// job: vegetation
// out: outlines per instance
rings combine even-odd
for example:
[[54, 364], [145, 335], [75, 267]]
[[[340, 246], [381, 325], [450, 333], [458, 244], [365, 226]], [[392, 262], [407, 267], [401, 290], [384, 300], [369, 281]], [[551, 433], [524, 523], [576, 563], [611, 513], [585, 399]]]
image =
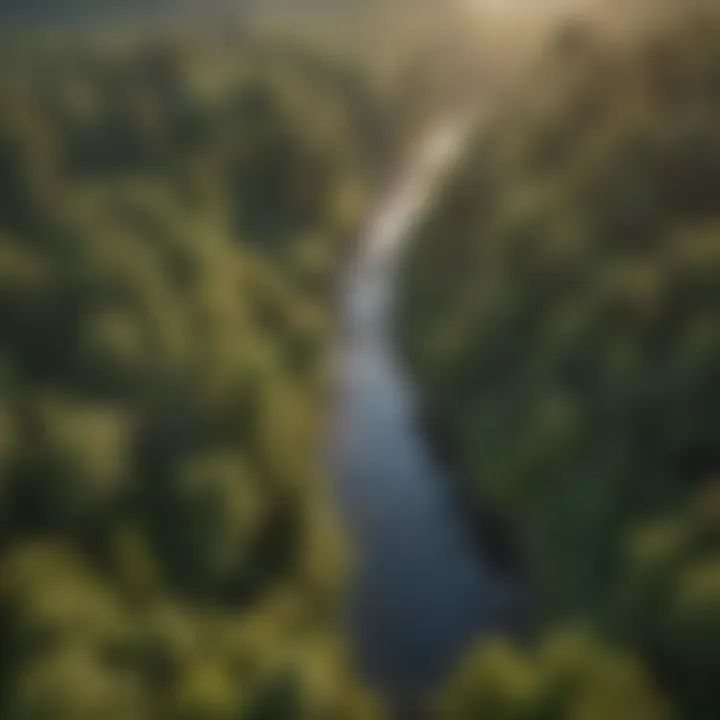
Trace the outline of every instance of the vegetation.
[[[661, 718], [674, 711], [678, 717], [708, 720], [718, 711], [712, 678], [720, 677], [720, 516], [717, 511], [720, 411], [720, 131], [720, 17], [711, 2], [676, 3], [676, 11], [628, 37], [573, 24], [559, 34], [552, 53], [521, 91], [477, 137], [409, 252], [399, 317], [408, 363], [426, 395], [428, 413], [463, 480], [460, 487], [480, 516], [488, 507], [498, 511], [521, 533], [532, 601], [537, 610], [538, 648], [522, 652], [501, 646], [478, 650], [447, 688], [445, 716], [456, 718]], [[581, 640], [567, 628], [582, 626]]]
[[340, 625], [347, 554], [327, 500], [320, 442], [326, 394], [324, 354], [329, 327], [331, 276], [344, 253], [363, 202], [364, 167], [360, 164], [361, 120], [374, 114], [371, 95], [351, 95], [365, 113], [347, 120], [343, 99], [354, 91], [341, 70], [295, 48], [292, 61], [247, 43], [169, 35], [132, 41], [107, 37], [81, 42], [8, 43], [3, 50], [0, 91], [0, 609], [2, 613], [0, 714], [8, 720], [156, 719], [191, 720], [378, 717], [381, 710], [355, 679]]
[[[346, 639], [344, 603], [351, 555], [328, 500], [322, 444], [329, 390], [326, 360], [336, 275], [349, 250], [362, 211], [421, 121], [486, 85], [475, 35], [452, 19], [407, 10], [403, 3], [370, 3], [367, 15], [352, 3], [316, 2], [313, 17], [328, 19], [309, 52], [304, 34], [287, 34], [291, 10], [280, 0], [254, 29], [215, 10], [195, 29], [2, 36], [0, 91], [0, 714], [4, 720], [369, 720], [385, 716], [381, 703], [359, 682]], [[437, 700], [436, 717], [452, 720], [711, 720], [716, 715], [715, 680], [720, 674], [720, 384], [720, 17], [710, 0], [691, 1], [640, 33], [617, 37], [574, 26], [560, 33], [551, 55], [475, 139], [409, 253], [399, 316], [409, 366], [423, 389], [436, 437], [448, 450], [477, 518], [496, 509], [521, 536], [537, 635], [524, 649], [504, 640], [481, 644], [462, 661]], [[2, 21], [42, 25], [121, 15], [142, 24], [134, 3], [53, 3], [37, 0], [0, 13]], [[370, 57], [361, 47], [379, 26], [385, 28]], [[338, 17], [354, 18], [340, 35]], [[159, 3], [157, 18], [176, 8]]]

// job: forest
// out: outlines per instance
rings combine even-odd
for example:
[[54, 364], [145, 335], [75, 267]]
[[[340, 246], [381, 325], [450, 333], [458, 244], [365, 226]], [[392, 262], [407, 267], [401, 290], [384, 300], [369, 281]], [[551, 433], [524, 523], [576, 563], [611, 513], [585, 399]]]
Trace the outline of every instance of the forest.
[[[562, 22], [544, 53], [527, 53], [532, 27], [494, 26], [476, 27], [435, 0], [221, 2], [163, 2], [144, 14], [140, 2], [34, 1], [0, 8], [0, 718], [16, 720], [716, 720], [720, 654], [720, 11], [712, 0], [664, 0], [639, 23]], [[403, 254], [394, 320], [403, 363], [419, 395], [423, 436], [448, 468], [452, 488], [481, 548], [495, 547], [502, 569], [522, 577], [530, 608], [519, 632], [476, 638], [436, 687], [403, 703], [369, 681], [358, 662], [347, 612], [359, 550], [333, 499], [326, 435], [334, 423], [333, 345], [343, 324], [337, 290], [358, 252], [360, 229], [427, 127], [442, 115], [482, 105], [483, 117]]]
[[531, 596], [530, 643], [520, 647], [501, 640], [480, 645], [453, 675], [441, 700], [442, 718], [606, 718], [711, 720], [719, 710], [716, 682], [720, 672], [720, 234], [720, 15], [713, 3], [683, 3], [628, 35], [572, 22], [558, 32], [550, 50], [477, 136], [408, 250], [397, 318], [408, 366], [424, 392], [426, 424], [440, 452], [458, 469], [457, 486], [480, 529], [492, 511], [518, 540], [512, 561], [526, 577]]
[[[249, 43], [170, 35], [164, 38], [9, 43], [2, 51], [4, 72], [0, 85], [0, 408], [2, 481], [0, 559], [2, 717], [11, 720], [346, 718], [374, 717], [374, 700], [354, 678], [338, 612], [347, 553], [330, 507], [320, 454], [333, 271], [347, 251], [363, 200], [371, 153], [359, 142], [381, 109], [348, 68], [326, 67], [313, 55], [289, 48], [286, 58]], [[344, 97], [358, 105], [348, 117]]]

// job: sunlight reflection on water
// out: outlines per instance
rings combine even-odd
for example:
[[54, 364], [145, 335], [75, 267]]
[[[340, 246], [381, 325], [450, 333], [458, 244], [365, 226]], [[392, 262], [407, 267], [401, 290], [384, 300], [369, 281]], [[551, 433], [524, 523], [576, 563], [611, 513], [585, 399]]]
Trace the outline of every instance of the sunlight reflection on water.
[[370, 678], [391, 689], [420, 689], [435, 681], [464, 646], [481, 633], [497, 628], [499, 615], [508, 604], [513, 591], [493, 576], [465, 531], [452, 502], [446, 481], [416, 430], [414, 398], [396, 361], [390, 324], [394, 268], [403, 243], [428, 206], [437, 183], [463, 147], [470, 130], [470, 119], [462, 118], [438, 127], [419, 148], [415, 162], [394, 192], [390, 194], [369, 223], [358, 262], [352, 272], [345, 295], [347, 329], [340, 352], [340, 417], [334, 441], [334, 463], [340, 504], [358, 547], [360, 563], [354, 597], [353, 626], [361, 659]]

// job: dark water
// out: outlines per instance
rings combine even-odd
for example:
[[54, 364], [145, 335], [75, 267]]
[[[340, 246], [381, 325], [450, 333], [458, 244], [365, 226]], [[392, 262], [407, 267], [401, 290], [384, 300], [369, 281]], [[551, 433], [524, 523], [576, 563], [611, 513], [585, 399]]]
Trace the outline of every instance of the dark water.
[[398, 365], [391, 324], [394, 277], [403, 244], [412, 237], [412, 225], [429, 209], [433, 194], [444, 173], [462, 150], [468, 131], [468, 122], [453, 120], [431, 131], [398, 186], [382, 203], [368, 225], [358, 259], [344, 291], [346, 331], [339, 345], [340, 405], [334, 448], [334, 466], [340, 503], [360, 556], [351, 620], [361, 662], [370, 679], [392, 692], [418, 692], [437, 682], [472, 639], [497, 629], [515, 598], [515, 589], [495, 576], [466, 531], [448, 490], [449, 484], [415, 427], [415, 399]]

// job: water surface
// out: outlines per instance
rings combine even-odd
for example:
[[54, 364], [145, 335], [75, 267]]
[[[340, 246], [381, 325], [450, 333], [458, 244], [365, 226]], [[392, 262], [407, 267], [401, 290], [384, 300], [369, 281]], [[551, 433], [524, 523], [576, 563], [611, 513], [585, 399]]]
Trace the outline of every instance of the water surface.
[[333, 458], [339, 501], [359, 554], [358, 574], [353, 595], [352, 624], [360, 659], [368, 676], [387, 690], [414, 692], [435, 683], [472, 640], [497, 628], [514, 595], [511, 588], [494, 575], [470, 538], [451, 495], [448, 481], [417, 430], [415, 399], [398, 361], [391, 323], [395, 273], [404, 243], [411, 239], [413, 226], [430, 209], [435, 189], [463, 148], [471, 121], [454, 119], [431, 131], [393, 191], [382, 202], [370, 220], [361, 243], [360, 255], [344, 288], [345, 331], [339, 345], [340, 398]]

